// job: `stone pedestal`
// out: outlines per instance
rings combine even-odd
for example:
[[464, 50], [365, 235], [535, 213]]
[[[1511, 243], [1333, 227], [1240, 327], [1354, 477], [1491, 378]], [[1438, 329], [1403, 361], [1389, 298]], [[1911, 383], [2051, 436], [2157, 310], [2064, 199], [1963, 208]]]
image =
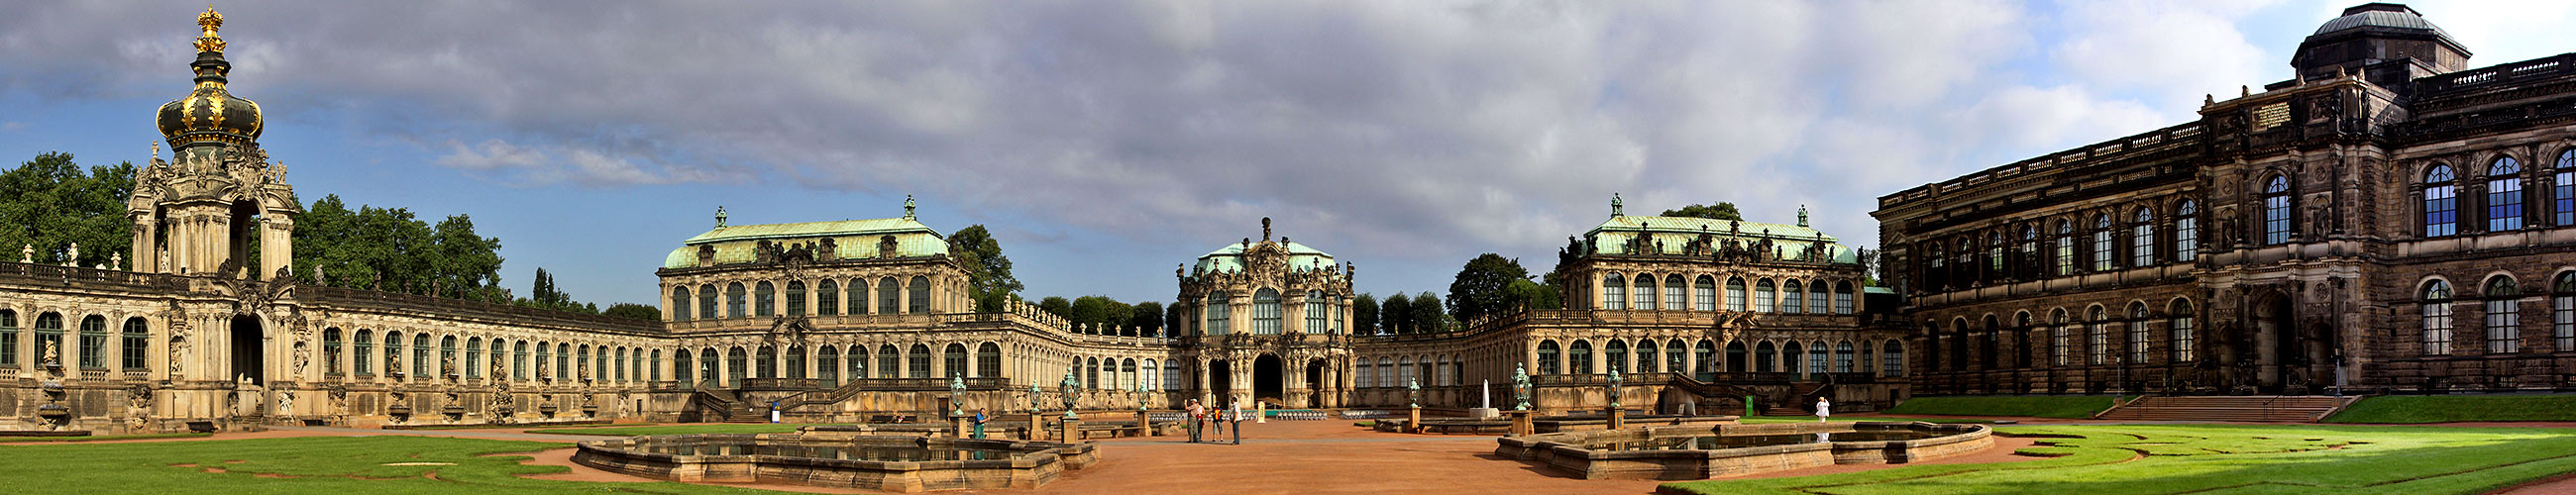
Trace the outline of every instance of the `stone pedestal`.
[[1521, 410], [1503, 412], [1512, 419], [1509, 435], [1514, 437], [1534, 435], [1534, 427], [1532, 419], [1533, 411]]
[[1137, 436], [1158, 436], [1150, 421], [1150, 416], [1148, 411], [1140, 410], [1136, 412], [1136, 423], [1140, 430]]
[[1059, 430], [1064, 443], [1081, 443], [1081, 438], [1079, 428], [1080, 419], [1067, 418], [1061, 421]]
[[1613, 408], [1606, 409], [1607, 417], [1606, 429], [1616, 430], [1624, 427], [1625, 417], [1625, 409]]
[[1423, 431], [1421, 426], [1422, 416], [1420, 406], [1413, 406], [1409, 408], [1408, 417], [1408, 422], [1406, 425], [1406, 431], [1410, 433], [1419, 433]]
[[1256, 408], [1255, 413], [1256, 419], [1256, 423], [1266, 423], [1266, 402], [1256, 402]]
[[1473, 419], [1493, 419], [1501, 416], [1501, 411], [1497, 408], [1483, 407], [1469, 409], [1470, 415]]
[[952, 437], [962, 439], [971, 438], [973, 416], [964, 414], [950, 414], [949, 418], [954, 426]]
[[1033, 411], [1028, 415], [1028, 425], [1024, 432], [1024, 439], [1033, 442], [1046, 440], [1046, 427], [1045, 414]]

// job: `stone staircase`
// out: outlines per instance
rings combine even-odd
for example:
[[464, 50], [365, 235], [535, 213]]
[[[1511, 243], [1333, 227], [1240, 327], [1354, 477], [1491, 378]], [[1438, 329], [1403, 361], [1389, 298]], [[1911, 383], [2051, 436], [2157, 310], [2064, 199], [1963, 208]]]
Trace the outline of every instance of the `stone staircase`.
[[1791, 403], [1785, 404], [1772, 404], [1761, 413], [1767, 416], [1796, 416], [1813, 414], [1813, 399], [1818, 393], [1831, 385], [1826, 383], [1810, 382], [1800, 382], [1792, 385], [1790, 392]]
[[2133, 402], [2115, 407], [2095, 416], [2096, 419], [2115, 420], [2163, 421], [2301, 422], [2312, 422], [2320, 420], [2345, 406], [2353, 399], [2321, 396], [2161, 396], [2143, 398]]

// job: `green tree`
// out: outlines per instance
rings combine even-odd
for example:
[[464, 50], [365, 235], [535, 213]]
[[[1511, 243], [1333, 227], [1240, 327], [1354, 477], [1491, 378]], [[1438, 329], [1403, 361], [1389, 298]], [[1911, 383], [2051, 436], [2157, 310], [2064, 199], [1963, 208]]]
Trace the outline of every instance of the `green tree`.
[[1528, 280], [1515, 280], [1503, 290], [1506, 299], [1521, 308], [1536, 310], [1559, 309], [1561, 305], [1561, 296], [1555, 287]]
[[1436, 333], [1444, 330], [1446, 316], [1442, 310], [1441, 298], [1426, 291], [1416, 294], [1407, 306], [1409, 328], [1415, 333]]
[[1470, 260], [1455, 276], [1446, 301], [1450, 314], [1459, 321], [1470, 322], [1514, 311], [1526, 298], [1515, 300], [1505, 290], [1515, 282], [1527, 282], [1528, 272], [1516, 259], [1508, 259], [1494, 253], [1485, 253]]
[[1363, 293], [1354, 298], [1351, 309], [1355, 328], [1351, 332], [1356, 335], [1374, 335], [1380, 333], [1379, 318], [1380, 306], [1377, 298], [1371, 294]]
[[[88, 268], [107, 264], [114, 257], [134, 258], [131, 248], [131, 227], [125, 214], [126, 202], [132, 192], [135, 168], [131, 163], [89, 167], [85, 172], [68, 153], [51, 152], [42, 154], [16, 168], [0, 174], [0, 244], [12, 249], [33, 247], [33, 262], [52, 264], [69, 262]], [[80, 246], [79, 260], [68, 259], [70, 246], [76, 243]], [[6, 261], [16, 261], [18, 256], [7, 256]]]
[[998, 312], [1003, 310], [1011, 295], [1026, 288], [1012, 273], [1012, 263], [1003, 253], [1000, 245], [985, 226], [977, 224], [956, 231], [949, 238], [951, 254], [958, 259], [968, 272], [970, 296], [976, 303], [978, 312]]
[[1718, 202], [1711, 205], [1690, 205], [1677, 209], [1664, 211], [1660, 216], [1673, 217], [1686, 217], [1741, 221], [1743, 217], [1732, 202]]
[[1049, 296], [1042, 299], [1038, 304], [1039, 308], [1057, 316], [1071, 320], [1073, 316], [1071, 300], [1058, 296]]
[[1188, 315], [1183, 309], [1180, 303], [1176, 302], [1174, 304], [1164, 307], [1164, 324], [1162, 328], [1168, 333], [1164, 336], [1177, 336], [1187, 328], [1188, 323], [1187, 319]]
[[654, 306], [632, 303], [615, 303], [601, 313], [606, 316], [619, 317], [635, 319], [659, 321], [662, 317], [660, 310]]
[[1138, 329], [1138, 336], [1158, 336], [1163, 328], [1162, 323], [1165, 316], [1165, 311], [1159, 302], [1148, 301], [1138, 303], [1133, 306], [1132, 316], [1125, 325]]
[[1410, 299], [1401, 293], [1397, 293], [1386, 298], [1381, 304], [1378, 312], [1380, 320], [1379, 328], [1383, 334], [1403, 334], [1412, 333], [1410, 322]]

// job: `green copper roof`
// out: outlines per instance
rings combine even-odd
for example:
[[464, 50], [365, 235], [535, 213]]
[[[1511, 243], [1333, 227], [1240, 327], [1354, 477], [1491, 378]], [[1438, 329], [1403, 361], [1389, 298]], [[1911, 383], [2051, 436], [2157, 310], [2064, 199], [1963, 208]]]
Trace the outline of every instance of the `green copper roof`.
[[[1234, 242], [1200, 257], [1196, 266], [1196, 271], [1201, 272], [1228, 271], [1239, 272], [1243, 270], [1242, 255], [1245, 250], [1245, 244]], [[1289, 253], [1289, 267], [1293, 270], [1326, 270], [1335, 269], [1337, 265], [1332, 256], [1314, 248], [1298, 243], [1286, 242], [1285, 247]]]
[[683, 245], [666, 256], [664, 268], [696, 267], [699, 247], [710, 245], [715, 249], [714, 262], [719, 265], [754, 261], [757, 257], [756, 248], [759, 241], [769, 241], [793, 246], [819, 243], [822, 239], [833, 239], [838, 259], [864, 259], [881, 257], [880, 246], [883, 239], [890, 236], [897, 242], [894, 257], [921, 257], [945, 254], [949, 251], [943, 235], [911, 218], [877, 219], [723, 226], [687, 239]]
[[1664, 254], [1678, 254], [1703, 232], [1712, 235], [1721, 243], [1727, 240], [1746, 242], [1769, 238], [1789, 259], [1805, 259], [1812, 245], [1820, 241], [1824, 244], [1824, 257], [1835, 263], [1857, 263], [1857, 253], [1850, 248], [1838, 245], [1838, 239], [1808, 227], [1770, 223], [1720, 220], [1692, 217], [1616, 216], [1585, 233], [1603, 254], [1643, 254], [1626, 252], [1629, 241], [1639, 235], [1647, 235], [1662, 244]]

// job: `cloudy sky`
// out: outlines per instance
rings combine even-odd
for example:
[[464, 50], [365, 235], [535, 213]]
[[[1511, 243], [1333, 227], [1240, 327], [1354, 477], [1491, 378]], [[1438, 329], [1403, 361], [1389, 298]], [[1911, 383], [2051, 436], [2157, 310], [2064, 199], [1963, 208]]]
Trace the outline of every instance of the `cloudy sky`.
[[[1223, 244], [1258, 235], [1260, 217], [1274, 217], [1279, 233], [1360, 265], [1360, 289], [1380, 294], [1443, 289], [1463, 261], [1485, 251], [1521, 258], [1534, 274], [1550, 269], [1555, 247], [1605, 218], [1614, 192], [1638, 214], [1694, 203], [1735, 201], [1753, 221], [1789, 222], [1807, 204], [1818, 227], [1855, 245], [1874, 245], [1876, 196], [2033, 156], [2180, 123], [2193, 117], [2202, 97], [2285, 79], [2295, 44], [2353, 1], [1810, 2], [1513, 1], [1071, 2], [296, 2], [223, 0], [234, 94], [261, 102], [269, 117], [264, 143], [303, 197], [410, 208], [428, 218], [463, 213], [505, 244], [505, 283], [523, 292], [533, 269], [546, 266], [576, 298], [605, 302], [654, 300], [654, 268], [680, 240], [711, 228], [718, 205], [738, 224], [895, 217], [906, 194], [919, 198], [923, 222], [945, 231], [981, 223], [995, 230], [1033, 296], [1103, 294], [1134, 302], [1173, 298], [1172, 268]], [[140, 161], [158, 136], [149, 117], [157, 105], [186, 93], [198, 2], [0, 0], [0, 163], [61, 150], [88, 164]], [[2413, 6], [2476, 53], [2474, 67], [2576, 51], [2576, 13], [2568, 2], [2414, 2]]]

